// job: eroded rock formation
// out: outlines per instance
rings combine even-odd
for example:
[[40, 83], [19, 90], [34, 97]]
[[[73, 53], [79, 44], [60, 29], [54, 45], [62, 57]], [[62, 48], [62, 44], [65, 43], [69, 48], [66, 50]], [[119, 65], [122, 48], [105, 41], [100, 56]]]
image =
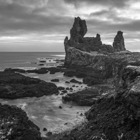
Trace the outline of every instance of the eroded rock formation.
[[[117, 61], [121, 61], [121, 59], [124, 55], [124, 60], [126, 55], [121, 54], [121, 52], [126, 50], [125, 48], [123, 35], [124, 34], [120, 31], [119, 30], [114, 40], [113, 47], [111, 45], [107, 45], [102, 43], [101, 38], [99, 34], [96, 35], [96, 37], [84, 37], [87, 31], [87, 27], [86, 22], [85, 20], [82, 20], [78, 17], [77, 19], [76, 17], [72, 28], [70, 32], [70, 39], [67, 37], [65, 38], [64, 43], [66, 55], [65, 60], [65, 66], [69, 68], [80, 69], [76, 71], [81, 71], [81, 69], [86, 69], [87, 73], [88, 73], [87, 76], [90, 77], [90, 83], [94, 83], [91, 79], [92, 77], [95, 81], [95, 78], [100, 80], [101, 81], [110, 77], [115, 74], [116, 68], [117, 70], [115, 63], [116, 65]], [[120, 57], [115, 57], [116, 55], [116, 51], [118, 53], [119, 51], [119, 54], [117, 54]], [[99, 78], [102, 77], [102, 79]], [[90, 68], [90, 72], [89, 70]]]
[[79, 17], [75, 18], [75, 19], [72, 29], [70, 30], [71, 40], [75, 41], [76, 42], [82, 42], [84, 36], [87, 32], [87, 28], [86, 21], [85, 20], [81, 20], [80, 17]]
[[113, 46], [115, 52], [124, 51], [126, 50], [124, 41], [123, 32], [122, 31], [118, 31], [117, 34], [114, 39]]
[[[80, 17], [76, 17], [78, 18], [75, 18], [73, 26], [71, 30], [70, 31], [70, 38], [69, 40], [67, 36], [64, 41], [65, 47], [68, 46], [76, 48], [79, 50], [85, 51], [88, 52], [96, 51], [103, 52], [107, 52], [112, 53], [113, 51], [113, 47], [110, 45], [108, 45], [102, 44], [101, 38], [99, 34], [96, 35], [96, 37], [83, 37], [86, 35], [87, 31], [87, 27], [86, 22], [85, 20], [81, 20]], [[67, 52], [67, 49], [66, 50]]]

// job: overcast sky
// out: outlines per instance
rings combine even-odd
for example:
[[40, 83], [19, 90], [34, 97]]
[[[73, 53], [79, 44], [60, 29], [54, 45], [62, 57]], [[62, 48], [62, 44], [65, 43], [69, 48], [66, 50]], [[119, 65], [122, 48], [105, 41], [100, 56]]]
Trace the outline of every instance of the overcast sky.
[[69, 36], [69, 31], [73, 23], [74, 17], [79, 16], [87, 21], [88, 31], [87, 36], [96, 36], [96, 33], [100, 33], [103, 43], [112, 44], [115, 35], [118, 30], [122, 30], [124, 33], [125, 42], [127, 50], [136, 51], [140, 51], [140, 0], [0, 0], [0, 51], [64, 51], [63, 41], [65, 36]]

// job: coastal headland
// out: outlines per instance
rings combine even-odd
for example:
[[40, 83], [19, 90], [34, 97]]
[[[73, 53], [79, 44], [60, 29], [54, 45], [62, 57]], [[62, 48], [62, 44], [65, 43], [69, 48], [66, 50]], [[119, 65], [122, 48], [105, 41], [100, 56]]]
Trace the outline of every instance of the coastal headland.
[[[32, 70], [12, 69], [6, 69], [2, 72], [0, 72], [0, 98], [9, 99], [16, 99], [28, 97], [37, 97], [46, 96], [54, 94], [59, 94], [61, 90], [65, 93], [62, 97], [63, 102], [66, 103], [72, 102], [80, 106], [89, 106], [90, 110], [84, 114], [79, 115], [85, 115], [87, 122], [84, 123], [70, 131], [64, 132], [60, 134], [55, 134], [49, 133], [47, 138], [42, 138], [38, 127], [28, 119], [27, 114], [22, 110], [14, 106], [4, 105], [0, 104], [0, 137], [2, 140], [6, 139], [11, 140], [42, 140], [40, 139], [47, 140], [139, 140], [140, 136], [140, 64], [140, 52], [131, 52], [126, 50], [125, 41], [122, 31], [118, 31], [111, 46], [103, 43], [99, 34], [94, 37], [84, 37], [88, 31], [86, 21], [81, 19], [80, 17], [74, 18], [74, 23], [70, 31], [70, 38], [66, 37], [64, 41], [65, 53], [66, 53], [64, 65], [53, 68], [44, 68]], [[72, 88], [57, 87], [54, 82], [59, 82], [59, 79], [52, 79], [52, 83], [47, 82], [34, 78], [30, 78], [23, 75], [26, 73], [31, 73], [44, 74], [49, 72], [52, 74], [59, 72], [63, 73], [64, 76], [82, 78], [82, 82], [72, 78], [71, 81], [67, 81], [67, 83], [76, 83], [80, 85], [84, 83], [88, 87], [75, 93]], [[71, 90], [71, 93], [67, 92]]]

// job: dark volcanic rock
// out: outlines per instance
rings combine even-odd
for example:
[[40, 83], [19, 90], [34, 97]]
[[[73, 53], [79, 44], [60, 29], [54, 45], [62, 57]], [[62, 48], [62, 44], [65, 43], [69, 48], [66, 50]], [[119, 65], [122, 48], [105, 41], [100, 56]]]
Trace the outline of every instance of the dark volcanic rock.
[[[140, 114], [140, 80], [139, 76], [140, 72], [140, 68], [136, 66], [128, 66], [122, 71], [122, 75], [123, 85], [117, 93], [111, 96], [109, 96], [98, 99], [88, 112], [86, 114], [88, 121], [87, 123], [81, 126], [74, 129], [68, 134], [67, 135], [67, 140], [71, 140], [71, 138], [75, 138], [77, 140], [94, 140], [98, 139], [107, 140], [139, 140], [140, 136], [139, 130]], [[78, 97], [74, 98], [70, 97], [68, 99], [73, 100], [71, 99], [76, 100], [77, 98]], [[64, 136], [60, 138], [62, 139], [60, 140], [66, 140], [65, 136]]]
[[53, 79], [50, 81], [55, 82], [59, 82], [59, 79]]
[[59, 88], [58, 86], [58, 90], [61, 90], [59, 91], [64, 90], [65, 90], [65, 88], [60, 86]]
[[88, 85], [89, 86], [95, 85], [98, 84], [103, 84], [104, 83], [104, 79], [101, 78], [101, 79], [93, 77], [86, 77], [83, 79], [83, 83]]
[[26, 70], [22, 69], [15, 68], [11, 69], [13, 68], [7, 68], [3, 71], [8, 72], [13, 72], [26, 73]]
[[13, 106], [3, 105], [0, 104], [0, 139], [3, 140], [41, 140], [41, 135], [39, 131], [39, 129], [34, 123], [29, 120], [26, 113], [22, 110], [18, 108]]
[[39, 68], [41, 69], [29, 70], [25, 71], [28, 73], [35, 73], [40, 74], [44, 74], [48, 73], [48, 70], [45, 68]]
[[49, 95], [58, 93], [58, 90], [56, 85], [52, 83], [48, 83], [39, 79], [27, 77], [17, 73], [11, 72], [0, 72], [0, 98], [14, 99], [26, 97], [40, 97], [45, 95]]
[[77, 42], [81, 42], [82, 40], [82, 39], [87, 32], [86, 20], [85, 22], [85, 20], [81, 20], [80, 17], [79, 17], [75, 18], [75, 19], [72, 29], [70, 30], [71, 40]]
[[96, 89], [88, 89], [86, 90], [80, 91], [76, 93], [65, 95], [67, 96], [62, 97], [63, 101], [66, 102], [70, 102], [71, 101], [81, 106], [90, 106], [94, 104], [96, 100], [96, 97], [97, 99], [99, 95], [99, 91]]
[[72, 83], [82, 84], [82, 82], [75, 80], [77, 79], [73, 79], [69, 81]]
[[122, 31], [118, 31], [118, 32], [115, 38], [114, 39], [113, 47], [116, 52], [121, 51], [125, 51], [126, 50], [124, 41], [123, 32]]
[[51, 73], [49, 74], [54, 74], [58, 72], [63, 72], [64, 70], [62, 66], [60, 67], [56, 67], [42, 68], [30, 70], [27, 70], [15, 68], [8, 68], [3, 71], [8, 72], [12, 72], [25, 73], [34, 73], [41, 74], [45, 74], [49, 72]]

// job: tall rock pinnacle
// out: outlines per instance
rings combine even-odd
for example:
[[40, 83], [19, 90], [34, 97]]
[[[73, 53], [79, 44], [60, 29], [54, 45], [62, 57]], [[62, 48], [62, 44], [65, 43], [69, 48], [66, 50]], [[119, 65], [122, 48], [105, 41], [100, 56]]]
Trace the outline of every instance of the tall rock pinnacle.
[[87, 28], [86, 21], [85, 20], [81, 20], [80, 17], [79, 17], [75, 18], [75, 19], [72, 29], [70, 30], [71, 40], [75, 41], [76, 42], [81, 42], [84, 36], [87, 32]]
[[124, 41], [123, 32], [122, 31], [118, 31], [117, 34], [114, 39], [113, 46], [115, 52], [121, 51], [125, 51], [126, 50]]

